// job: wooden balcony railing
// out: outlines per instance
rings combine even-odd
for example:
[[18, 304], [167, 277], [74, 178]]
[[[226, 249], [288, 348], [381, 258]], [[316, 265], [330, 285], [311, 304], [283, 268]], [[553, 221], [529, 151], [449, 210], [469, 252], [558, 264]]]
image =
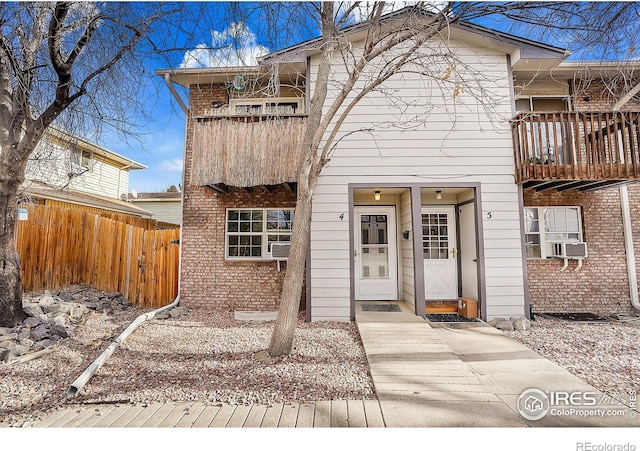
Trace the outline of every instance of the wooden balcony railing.
[[547, 113], [529, 112], [517, 114], [511, 121], [515, 163], [516, 182], [522, 184], [524, 188], [564, 190], [574, 188], [583, 190], [600, 188], [617, 184], [624, 184], [640, 180], [640, 112], [551, 112]]

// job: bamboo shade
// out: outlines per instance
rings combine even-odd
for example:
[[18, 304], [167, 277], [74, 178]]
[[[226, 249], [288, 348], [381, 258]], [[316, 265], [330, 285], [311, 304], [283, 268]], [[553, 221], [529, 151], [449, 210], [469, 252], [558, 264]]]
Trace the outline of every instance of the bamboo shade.
[[195, 125], [191, 183], [202, 186], [220, 184], [239, 187], [247, 187], [296, 182], [301, 160], [302, 144], [307, 118], [295, 117], [284, 118], [257, 120], [253, 118], [225, 118], [199, 121]]

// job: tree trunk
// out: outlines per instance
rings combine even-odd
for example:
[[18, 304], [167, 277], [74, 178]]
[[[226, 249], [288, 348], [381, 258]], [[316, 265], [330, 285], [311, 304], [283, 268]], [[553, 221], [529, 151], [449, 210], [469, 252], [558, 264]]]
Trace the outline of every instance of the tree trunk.
[[281, 303], [278, 313], [268, 352], [271, 357], [276, 357], [289, 354], [292, 349], [300, 303], [304, 276], [306, 258], [309, 241], [309, 235], [311, 219], [311, 206], [312, 192], [305, 183], [301, 183], [298, 192], [290, 251], [281, 298]]
[[0, 327], [16, 327], [26, 316], [22, 309], [22, 285], [20, 265], [15, 239], [15, 232], [17, 208], [17, 197], [14, 183], [0, 183], [0, 214], [2, 214], [2, 221], [0, 225], [0, 294]]

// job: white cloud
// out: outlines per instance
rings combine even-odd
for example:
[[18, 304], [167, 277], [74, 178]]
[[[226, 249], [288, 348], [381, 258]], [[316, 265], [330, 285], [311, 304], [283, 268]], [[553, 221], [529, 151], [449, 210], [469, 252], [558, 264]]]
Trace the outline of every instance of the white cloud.
[[173, 159], [161, 161], [158, 166], [158, 170], [163, 172], [170, 173], [181, 173], [183, 169], [183, 158], [173, 158]]
[[225, 30], [221, 31], [211, 30], [211, 36], [212, 40], [211, 45], [203, 44], [197, 45], [195, 49], [186, 52], [180, 67], [186, 68], [209, 67], [242, 66], [251, 66], [257, 64], [257, 59], [261, 56], [269, 53], [269, 49], [257, 43], [257, 36], [242, 22], [233, 23]]

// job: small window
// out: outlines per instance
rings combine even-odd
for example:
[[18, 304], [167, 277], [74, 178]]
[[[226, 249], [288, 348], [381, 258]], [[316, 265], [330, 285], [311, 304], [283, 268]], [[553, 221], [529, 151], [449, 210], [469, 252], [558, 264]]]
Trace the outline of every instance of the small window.
[[581, 216], [581, 207], [573, 206], [568, 207], [527, 207], [524, 211], [525, 233], [525, 239], [527, 258], [531, 259], [542, 258], [549, 258], [552, 254], [552, 249], [553, 243], [566, 242], [571, 243], [583, 241], [583, 236]]
[[227, 213], [226, 226], [226, 259], [253, 259], [260, 260], [271, 259], [271, 243], [290, 243], [293, 224], [294, 210], [290, 209], [228, 209]]

